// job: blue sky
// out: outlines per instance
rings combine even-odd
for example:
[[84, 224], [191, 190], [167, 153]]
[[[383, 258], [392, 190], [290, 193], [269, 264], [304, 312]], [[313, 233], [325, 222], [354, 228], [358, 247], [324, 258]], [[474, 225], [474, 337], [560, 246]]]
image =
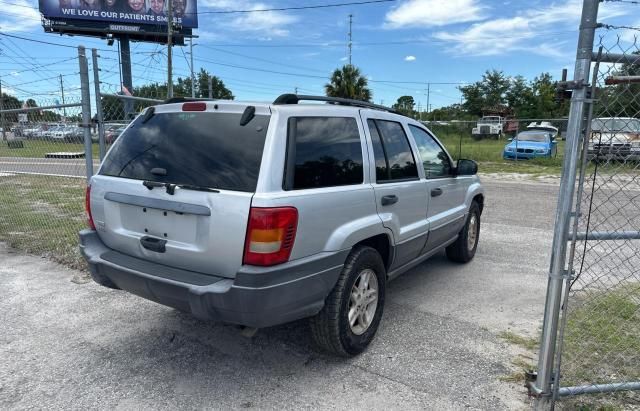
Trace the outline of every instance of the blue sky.
[[[301, 94], [322, 94], [330, 72], [345, 63], [347, 56], [348, 15], [353, 13], [353, 61], [369, 79], [375, 102], [390, 105], [401, 95], [412, 95], [423, 109], [427, 103], [427, 83], [456, 83], [430, 85], [430, 104], [434, 108], [460, 102], [460, 94], [456, 85], [477, 81], [486, 69], [499, 69], [512, 76], [522, 75], [530, 79], [544, 71], [558, 78], [563, 67], [572, 68], [582, 1], [578, 0], [559, 1], [427, 0], [399, 0], [384, 3], [297, 11], [279, 11], [233, 14], [200, 14], [194, 49], [195, 69], [202, 67], [221, 78], [238, 99], [268, 101], [297, 87]], [[77, 56], [77, 50], [0, 36], [0, 74], [4, 90], [24, 98], [31, 93], [55, 99], [59, 88], [58, 74], [62, 74], [67, 96], [77, 95], [79, 83], [77, 61], [60, 61]], [[116, 46], [108, 47], [105, 40], [44, 34], [35, 0], [0, 0], [0, 32], [31, 39], [73, 46], [82, 45], [101, 49], [101, 78], [107, 88], [114, 92], [118, 88], [119, 78]], [[166, 54], [163, 46], [146, 43], [132, 43], [134, 85], [166, 81]], [[198, 11], [222, 11], [337, 3], [341, 0], [268, 0], [257, 2], [242, 0], [199, 0]], [[599, 21], [611, 24], [640, 26], [640, 5], [601, 2]], [[174, 51], [175, 77], [188, 77], [188, 47], [175, 47]], [[634, 31], [618, 31], [626, 42], [633, 42]]]

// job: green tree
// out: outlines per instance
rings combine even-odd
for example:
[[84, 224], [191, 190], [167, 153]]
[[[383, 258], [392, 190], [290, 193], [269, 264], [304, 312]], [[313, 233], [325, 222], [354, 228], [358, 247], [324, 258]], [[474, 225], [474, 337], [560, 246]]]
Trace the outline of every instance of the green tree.
[[513, 78], [512, 77], [510, 86], [505, 95], [507, 104], [513, 111], [516, 117], [523, 118], [536, 118], [535, 109], [535, 102], [534, 93], [531, 87], [527, 81], [523, 76], [517, 76]]
[[366, 101], [370, 101], [372, 97], [372, 93], [368, 86], [367, 78], [363, 76], [358, 68], [352, 65], [345, 65], [340, 69], [336, 69], [333, 73], [330, 79], [330, 82], [325, 85], [326, 95], [330, 97], [338, 97]]
[[510, 79], [501, 71], [494, 70], [490, 71], [486, 71], [480, 84], [480, 89], [483, 95], [486, 106], [490, 107], [504, 105], [506, 102], [505, 98], [510, 86]]
[[532, 118], [547, 118], [554, 117], [558, 114], [558, 104], [556, 101], [556, 88], [551, 75], [548, 73], [542, 73], [532, 81], [531, 86], [535, 99], [535, 112]]
[[392, 106], [392, 108], [410, 117], [415, 117], [415, 112], [414, 108], [415, 106], [415, 99], [411, 96], [406, 95], [398, 98], [397, 102]]
[[462, 106], [463, 110], [471, 115], [476, 116], [481, 116], [486, 103], [481, 86], [481, 82], [476, 82], [465, 86], [459, 87], [464, 99]]

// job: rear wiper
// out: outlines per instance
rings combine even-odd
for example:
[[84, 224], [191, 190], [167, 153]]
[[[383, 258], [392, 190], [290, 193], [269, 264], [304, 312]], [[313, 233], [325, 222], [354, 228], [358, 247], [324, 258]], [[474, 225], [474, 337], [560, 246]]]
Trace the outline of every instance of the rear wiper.
[[221, 192], [219, 190], [207, 187], [185, 184], [178, 184], [177, 187], [188, 190], [201, 191], [208, 192], [217, 193]]
[[175, 184], [162, 182], [148, 181], [143, 181], [143, 185], [150, 190], [156, 187], [165, 187], [167, 194], [174, 195], [175, 193], [175, 188], [178, 187], [182, 189], [208, 192], [215, 193], [219, 193], [219, 190], [207, 187], [185, 184]]

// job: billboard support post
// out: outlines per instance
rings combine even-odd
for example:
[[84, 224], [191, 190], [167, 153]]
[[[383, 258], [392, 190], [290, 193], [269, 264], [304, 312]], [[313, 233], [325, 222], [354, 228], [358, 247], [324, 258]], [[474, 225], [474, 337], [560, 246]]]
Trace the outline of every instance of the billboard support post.
[[104, 135], [104, 124], [103, 119], [102, 98], [100, 90], [99, 72], [98, 63], [98, 55], [97, 51], [94, 47], [92, 50], [93, 71], [94, 77], [95, 99], [96, 103], [96, 113], [98, 132], [99, 152], [99, 156], [101, 162], [104, 158], [106, 151]]
[[168, 16], [167, 27], [167, 85], [167, 99], [173, 98], [172, 68], [172, 37], [173, 15], [173, 7], [172, 0], [168, 0], [167, 12]]
[[[129, 93], [133, 93], [132, 76], [131, 65], [130, 44], [129, 35], [122, 35], [118, 37], [120, 46], [120, 56], [122, 68], [122, 81]], [[125, 101], [124, 104], [125, 118], [129, 119], [133, 112], [133, 103], [129, 101]]]
[[87, 183], [91, 179], [93, 172], [92, 148], [91, 127], [91, 110], [90, 97], [89, 82], [88, 63], [84, 46], [78, 46], [78, 54], [80, 73], [82, 107], [82, 123], [84, 142], [86, 169]]

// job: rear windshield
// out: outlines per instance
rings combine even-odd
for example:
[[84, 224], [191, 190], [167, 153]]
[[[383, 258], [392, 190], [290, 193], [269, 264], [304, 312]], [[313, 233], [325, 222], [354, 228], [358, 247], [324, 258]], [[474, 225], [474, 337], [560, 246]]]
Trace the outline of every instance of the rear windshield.
[[[240, 125], [242, 114], [181, 112], [156, 114], [146, 121], [140, 115], [111, 149], [100, 171], [101, 175], [112, 176], [132, 179], [192, 185], [229, 190], [251, 192], [255, 191], [270, 115], [257, 115], [245, 126]], [[153, 168], [166, 170], [166, 175], [159, 175], [158, 171], [151, 173]]]

